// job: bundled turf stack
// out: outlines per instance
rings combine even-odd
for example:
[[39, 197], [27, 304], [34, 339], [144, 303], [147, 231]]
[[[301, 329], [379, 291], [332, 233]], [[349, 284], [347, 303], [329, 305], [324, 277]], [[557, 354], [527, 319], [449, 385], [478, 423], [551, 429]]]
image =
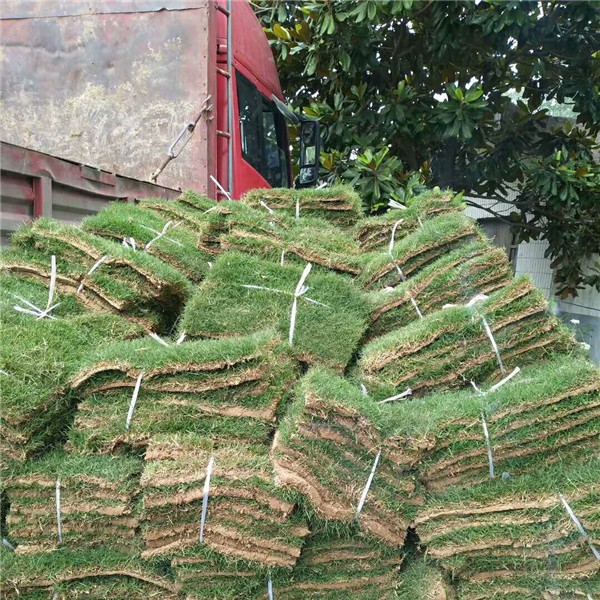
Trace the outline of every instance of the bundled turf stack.
[[124, 316], [150, 330], [161, 331], [171, 326], [189, 291], [190, 284], [186, 278], [173, 268], [152, 256], [126, 248], [120, 245], [85, 232], [78, 228], [47, 219], [39, 219], [33, 224], [24, 226], [13, 235], [12, 240], [15, 249], [3, 254], [3, 270], [46, 282], [51, 280], [51, 256], [56, 255], [57, 270], [56, 285], [60, 292], [76, 293], [79, 300], [90, 309], [113, 312]]
[[134, 500], [138, 490], [138, 478], [141, 471], [141, 460], [131, 457], [109, 457], [99, 456], [85, 457], [67, 454], [60, 450], [27, 464], [18, 470], [5, 482], [11, 503], [7, 524], [13, 538], [18, 541], [17, 553], [33, 553], [53, 550], [62, 544], [71, 548], [83, 548], [107, 546], [133, 554], [140, 551], [140, 543], [135, 530], [140, 525]]
[[559, 359], [541, 367], [524, 370], [522, 376], [500, 388], [481, 396], [466, 392], [429, 396], [414, 402], [416, 406], [402, 409], [407, 414], [422, 415], [410, 431], [411, 436], [417, 437], [421, 435], [429, 440], [432, 449], [423, 457], [420, 467], [423, 480], [428, 489], [438, 492], [452, 488], [476, 485], [489, 479], [489, 459], [486, 447], [482, 421], [484, 415], [493, 452], [493, 463], [498, 477], [504, 472], [514, 476], [544, 468], [551, 463], [568, 462], [583, 458], [598, 449], [598, 433], [600, 429], [600, 370], [584, 360]]
[[352, 227], [362, 215], [362, 202], [359, 196], [351, 188], [343, 186], [335, 186], [330, 188], [297, 190], [281, 189], [257, 189], [247, 192], [242, 199], [243, 202], [256, 208], [266, 206], [276, 213], [280, 211], [293, 215], [317, 217], [322, 218], [340, 227]]
[[258, 255], [278, 262], [289, 261], [302, 264], [310, 262], [335, 271], [355, 276], [360, 272], [360, 250], [358, 245], [346, 232], [322, 219], [307, 217], [282, 221], [278, 215], [279, 222], [273, 221], [271, 215], [264, 213], [263, 218], [274, 225], [264, 232], [252, 232], [246, 227], [240, 227], [234, 219], [230, 219], [228, 231], [220, 234], [220, 247], [224, 250], [235, 250]]
[[[291, 516], [295, 506], [294, 498], [274, 485], [267, 445], [230, 443], [216, 449], [211, 441], [196, 435], [175, 435], [153, 437], [146, 454], [146, 464], [141, 482], [143, 489], [143, 533], [146, 549], [143, 556], [174, 555], [191, 548], [186, 557], [197, 555], [196, 549], [201, 529], [205, 545], [223, 555], [268, 566], [292, 566], [299, 555], [303, 539], [308, 532], [305, 520], [299, 516]], [[211, 457], [214, 465], [208, 482], [206, 519], [203, 528], [201, 522], [206, 477]], [[192, 576], [193, 566], [188, 562], [187, 573]], [[200, 577], [204, 568], [203, 564], [197, 563]]]
[[[566, 575], [573, 581], [580, 579], [584, 581], [600, 572], [600, 561], [595, 554], [600, 538], [600, 513], [598, 500], [600, 492], [600, 459], [596, 457], [584, 462], [576, 463], [566, 462], [520, 477], [492, 480], [488, 483], [462, 490], [453, 489], [431, 498], [415, 522], [422, 543], [427, 545], [427, 555], [438, 560], [456, 579], [472, 584], [487, 584], [490, 598], [494, 589], [501, 590], [517, 576], [537, 578], [543, 575], [559, 578]], [[564, 502], [568, 505], [587, 535], [584, 539]], [[529, 594], [522, 598], [540, 597]]]
[[196, 282], [201, 281], [209, 268], [210, 254], [198, 249], [198, 236], [187, 227], [183, 221], [167, 220], [153, 212], [130, 203], [114, 202], [99, 213], [84, 220], [81, 226], [85, 231], [127, 245], [135, 250], [150, 253], [176, 269], [190, 280]]
[[446, 304], [451, 303], [461, 304], [469, 302], [476, 294], [488, 294], [509, 284], [512, 278], [511, 268], [503, 249], [491, 248], [487, 242], [478, 241], [461, 247], [437, 260], [404, 283], [399, 284], [396, 288], [369, 293], [367, 297], [371, 308], [370, 322], [366, 337], [366, 341], [400, 328], [420, 318], [417, 309], [423, 316], [440, 309]]
[[276, 579], [274, 584], [278, 598], [282, 600], [301, 600], [314, 597], [326, 600], [341, 600], [349, 598], [360, 598], [364, 600], [378, 600], [395, 598], [402, 556], [397, 549], [387, 546], [377, 539], [355, 532], [342, 534], [321, 530], [307, 540], [301, 556], [292, 574], [283, 574]]
[[50, 313], [53, 318], [39, 318], [13, 309], [14, 305], [29, 308], [25, 302], [13, 296], [15, 294], [41, 308], [47, 305], [48, 290], [38, 282], [1, 276], [0, 308], [3, 320], [0, 349], [0, 380], [2, 388], [2, 413], [0, 417], [0, 466], [5, 468], [36, 455], [65, 436], [75, 404], [75, 399], [68, 389], [68, 381], [84, 360], [85, 353], [110, 340], [133, 338], [141, 333], [139, 327], [115, 315], [94, 314], [85, 311], [71, 298], [55, 294], [51, 304], [61, 303]]
[[453, 212], [461, 212], [466, 208], [461, 199], [448, 190], [438, 192], [428, 191], [413, 198], [409, 206], [404, 209], [392, 209], [381, 215], [362, 219], [355, 226], [353, 232], [355, 238], [363, 251], [387, 250], [392, 230], [397, 223], [395, 238], [399, 240], [420, 228], [425, 221], [437, 216]]
[[365, 347], [359, 365], [360, 377], [369, 388], [373, 387], [388, 396], [410, 387], [415, 395], [436, 389], [455, 387], [473, 380], [477, 383], [501, 370], [491, 339], [486, 331], [484, 317], [488, 324], [498, 349], [503, 366], [509, 370], [555, 352], [572, 348], [574, 344], [571, 333], [546, 312], [547, 304], [543, 294], [535, 289], [530, 279], [522, 278], [514, 281], [507, 287], [492, 294], [488, 299], [470, 306], [455, 306], [436, 312], [371, 342]]
[[204, 545], [199, 545], [170, 560], [175, 579], [181, 586], [184, 591], [186, 600], [217, 600], [226, 598], [232, 600], [245, 600], [265, 598], [268, 587], [268, 572], [265, 567], [261, 568], [255, 563], [223, 556]]
[[[88, 362], [71, 382], [73, 388], [82, 398], [70, 435], [69, 447], [81, 452], [111, 452], [117, 449], [143, 449], [154, 434], [183, 431], [194, 432], [225, 440], [229, 439], [264, 441], [270, 433], [279, 404], [286, 398], [296, 376], [296, 371], [279, 339], [268, 332], [243, 338], [188, 342], [164, 346], [152, 339], [113, 344], [90, 356]], [[137, 386], [138, 393], [132, 410], [132, 400]]]
[[2, 551], [2, 580], [0, 587], [1, 598], [17, 598], [21, 600], [76, 599], [89, 599], [100, 600], [108, 598], [135, 600], [157, 599], [164, 600], [174, 600], [179, 597], [180, 586], [168, 578], [158, 565], [132, 557], [126, 553], [110, 548], [83, 549], [76, 548], [62, 548], [52, 553], [17, 555]]
[[[231, 252], [220, 256], [195, 295], [187, 305], [179, 327], [191, 337], [226, 338], [246, 334], [277, 326], [282, 336], [289, 337], [295, 292], [303, 273], [302, 267], [293, 265], [281, 265], [244, 254]], [[322, 364], [342, 372], [350, 359], [366, 327], [367, 307], [362, 297], [346, 278], [332, 273], [311, 272], [304, 283], [309, 290], [298, 298], [293, 340], [291, 350], [299, 360], [312, 364]]]
[[365, 255], [363, 269], [357, 280], [364, 289], [374, 291], [396, 286], [406, 278], [414, 277], [418, 272], [439, 258], [468, 243], [486, 240], [473, 220], [460, 213], [451, 213], [423, 222], [423, 226], [410, 235], [397, 241], [396, 235], [398, 230], [390, 231], [389, 241], [394, 241], [391, 251], [384, 251]]
[[[348, 382], [327, 370], [310, 370], [301, 383], [296, 400], [281, 423], [273, 445], [273, 459], [276, 475], [282, 483], [308, 497], [314, 510], [323, 518], [350, 523], [359, 518], [362, 529], [392, 546], [402, 546], [415, 506], [422, 502], [408, 469], [419, 449], [397, 448], [392, 440], [387, 440], [378, 421], [378, 409]], [[372, 480], [364, 506], [359, 505], [373, 465], [381, 449], [381, 454], [377, 460], [377, 476]]]

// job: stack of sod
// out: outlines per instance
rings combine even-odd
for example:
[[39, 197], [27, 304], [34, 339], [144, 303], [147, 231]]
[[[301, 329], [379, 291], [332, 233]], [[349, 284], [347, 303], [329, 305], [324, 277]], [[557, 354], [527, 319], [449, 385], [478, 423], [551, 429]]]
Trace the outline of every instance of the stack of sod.
[[273, 215], [264, 210], [256, 210], [244, 204], [234, 201], [221, 201], [218, 206], [204, 216], [204, 223], [199, 233], [199, 244], [202, 249], [213, 254], [220, 253], [223, 249], [222, 236], [234, 232], [235, 237], [250, 247], [258, 241], [263, 245], [267, 243], [276, 243], [278, 233], [289, 227], [289, 218]]
[[292, 573], [282, 574], [274, 579], [273, 585], [276, 598], [283, 600], [303, 600], [307, 598], [319, 598], [325, 600], [343, 600], [349, 598], [359, 598], [363, 600], [378, 600], [396, 598], [395, 590], [397, 586], [402, 557], [398, 549], [387, 546], [379, 540], [357, 532], [335, 533], [323, 530], [308, 538], [297, 564]]
[[[404, 280], [401, 273], [407, 278], [412, 277], [424, 268], [441, 257], [466, 244], [476, 241], [482, 241], [486, 239], [473, 220], [461, 213], [450, 213], [423, 222], [423, 226], [399, 241], [394, 237], [394, 244], [391, 253], [386, 249], [378, 253], [366, 254], [362, 270], [357, 280], [365, 289], [374, 291], [396, 286]], [[390, 243], [392, 231], [390, 231]]]
[[195, 546], [171, 560], [171, 566], [176, 580], [181, 586], [185, 594], [186, 600], [246, 600], [264, 598], [268, 587], [268, 573], [265, 569], [247, 561], [227, 558], [214, 551], [205, 544]]
[[[60, 545], [77, 549], [101, 546], [108, 546], [133, 554], [140, 551], [140, 543], [135, 534], [139, 523], [133, 498], [138, 491], [138, 482], [142, 462], [137, 458], [96, 456], [87, 457], [67, 454], [58, 449], [40, 459], [28, 462], [14, 473], [5, 481], [11, 508], [6, 522], [12, 538], [18, 543], [17, 553], [33, 553], [53, 550]], [[57, 484], [60, 488], [60, 500], [57, 506]], [[57, 511], [60, 515], [60, 543]]]
[[[516, 576], [567, 573], [574, 579], [587, 577], [600, 571], [600, 561], [595, 556], [592, 547], [600, 544], [600, 459], [596, 457], [585, 462], [561, 464], [541, 469], [532, 474], [506, 479], [500, 478], [481, 485], [463, 489], [454, 488], [440, 495], [430, 497], [415, 521], [416, 530], [430, 557], [435, 559], [458, 580], [474, 582], [490, 582], [490, 587], [502, 588]], [[566, 501], [588, 536], [583, 538], [562, 500]]]
[[180, 586], [162, 573], [159, 565], [132, 557], [126, 553], [109, 548], [82, 549], [78, 548], [61, 548], [53, 552], [29, 555], [13, 554], [3, 550], [1, 555], [2, 565], [0, 572], [0, 597], [5, 598], [17, 598], [21, 600], [78, 599], [88, 599], [103, 600], [107, 598], [118, 600], [145, 600], [149, 599], [174, 600], [179, 597]]
[[264, 206], [260, 202], [265, 204], [276, 213], [281, 211], [293, 216], [297, 214], [297, 207], [301, 216], [320, 217], [340, 227], [352, 227], [362, 216], [362, 200], [351, 188], [343, 186], [334, 186], [329, 188], [296, 190], [280, 188], [276, 189], [257, 189], [249, 191], [243, 197], [241, 201], [256, 208]]
[[[326, 370], [312, 369], [301, 381], [295, 401], [284, 418], [275, 437], [272, 454], [276, 475], [282, 483], [307, 497], [316, 513], [323, 518], [350, 523], [358, 519], [363, 530], [392, 546], [398, 547], [402, 545], [416, 505], [422, 502], [408, 469], [418, 455], [418, 450], [397, 447], [393, 440], [388, 441], [382, 427], [378, 426], [379, 408], [346, 380]], [[362, 494], [380, 450], [378, 462], [362, 511], [357, 515]]]
[[399, 209], [390, 210], [383, 215], [361, 219], [354, 228], [353, 234], [363, 251], [387, 250], [392, 230], [395, 224], [400, 221], [396, 231], [395, 238], [399, 240], [421, 227], [421, 223], [426, 220], [444, 214], [452, 212], [463, 212], [465, 204], [450, 191], [433, 192], [427, 191], [413, 198], [405, 210]]
[[[179, 326], [191, 337], [230, 337], [262, 330], [268, 327], [278, 327], [282, 335], [289, 338], [294, 293], [303, 272], [302, 266], [282, 265], [240, 253], [225, 253], [219, 257], [195, 296], [187, 304]], [[332, 273], [309, 273], [305, 283], [309, 290], [298, 298], [292, 352], [299, 360], [312, 364], [322, 364], [341, 372], [349, 362], [366, 326], [367, 307], [363, 298], [346, 277]]]
[[56, 286], [59, 291], [75, 293], [82, 303], [90, 308], [118, 313], [154, 331], [161, 331], [171, 326], [190, 290], [190, 282], [175, 269], [152, 256], [126, 248], [116, 243], [85, 232], [79, 228], [48, 219], [39, 219], [32, 224], [21, 227], [12, 237], [14, 249], [3, 254], [3, 269], [17, 274], [44, 281], [49, 281], [51, 256], [56, 255], [57, 271]]
[[[151, 339], [109, 345], [91, 356], [70, 384], [83, 399], [79, 405], [74, 424], [70, 432], [69, 447], [81, 452], [110, 452], [119, 448], [143, 448], [151, 436], [160, 433], [187, 431], [199, 433], [222, 439], [264, 440], [269, 436], [279, 404], [287, 395], [296, 376], [296, 369], [278, 338], [267, 332], [246, 337], [223, 340], [194, 341], [164, 346]], [[137, 386], [138, 390], [134, 410], [132, 400]]]
[[180, 221], [169, 221], [149, 210], [135, 204], [122, 202], [113, 202], [99, 213], [84, 220], [81, 226], [84, 230], [98, 236], [111, 239], [119, 243], [123, 241], [141, 252], [146, 252], [158, 258], [176, 269], [192, 281], [197, 282], [203, 279], [209, 267], [210, 255], [198, 249], [198, 236], [189, 229]]
[[454, 487], [464, 487], [481, 483], [489, 479], [489, 463], [482, 422], [482, 414], [485, 418], [493, 454], [493, 464], [497, 475], [508, 473], [513, 476], [543, 468], [552, 463], [581, 459], [598, 448], [598, 433], [600, 429], [600, 370], [587, 361], [564, 357], [534, 369], [525, 370], [511, 382], [496, 390], [481, 396], [468, 392], [428, 396], [408, 403], [396, 410], [402, 411], [407, 433], [412, 437], [426, 437], [432, 446], [419, 465], [420, 475], [427, 488], [437, 492]]
[[[185, 202], [181, 200], [166, 200], [158, 198], [148, 198], [139, 201], [138, 206], [151, 211], [165, 221], [182, 222], [186, 228], [199, 235], [206, 226], [206, 216], [219, 205], [212, 200], [210, 206], [205, 211], [194, 203]], [[203, 250], [202, 245], [198, 246]]]
[[498, 248], [491, 248], [487, 242], [474, 242], [461, 247], [437, 260], [416, 275], [392, 290], [370, 292], [367, 296], [371, 308], [370, 323], [366, 336], [367, 341], [404, 326], [420, 318], [413, 303], [413, 299], [422, 315], [441, 309], [446, 303], [466, 303], [477, 294], [488, 294], [507, 285], [512, 279], [511, 268], [504, 251]]
[[48, 291], [41, 283], [3, 276], [0, 280], [0, 308], [3, 320], [0, 349], [0, 379], [2, 387], [2, 413], [0, 417], [0, 464], [3, 469], [38, 454], [50, 445], [58, 442], [66, 435], [75, 405], [75, 399], [68, 389], [68, 382], [82, 363], [85, 353], [110, 340], [132, 338], [141, 333], [140, 327], [115, 315], [85, 313], [73, 298], [54, 295], [53, 303], [61, 303], [51, 314], [54, 318], [38, 319], [34, 316], [13, 310], [13, 304], [27, 306], [11, 295], [16, 294], [42, 308], [46, 306]]
[[302, 217], [298, 219], [288, 220], [285, 225], [277, 224], [268, 231], [263, 233], [249, 231], [248, 228], [239, 227], [235, 219], [230, 219], [228, 231], [220, 236], [220, 247], [225, 250], [235, 250], [259, 255], [279, 262], [287, 260], [298, 263], [310, 262], [329, 269], [356, 276], [360, 271], [360, 249], [354, 240], [345, 232], [322, 219]]
[[542, 572], [529, 575], [511, 576], [510, 581], [493, 579], [482, 581], [468, 581], [459, 584], [457, 596], [462, 600], [588, 600], [597, 598], [600, 591], [600, 571], [591, 572], [588, 576], [579, 575], [574, 578], [568, 570], [564, 572]]
[[[242, 444], [231, 442], [221, 447], [214, 447], [212, 441], [197, 435], [157, 436], [151, 440], [146, 453], [146, 462], [141, 482], [143, 490], [143, 533], [146, 549], [142, 556], [148, 557], [163, 554], [176, 555], [187, 548], [192, 551], [188, 558], [198, 556], [198, 551], [206, 474], [212, 457], [213, 465], [208, 487], [206, 520], [202, 532], [204, 544], [220, 554], [266, 566], [293, 566], [298, 557], [303, 540], [308, 532], [304, 518], [291, 515], [295, 505], [294, 496], [280, 489], [274, 484], [268, 446], [259, 444]], [[192, 577], [196, 568], [200, 578], [207, 566], [201, 561], [196, 563], [187, 562], [187, 576]]]
[[546, 314], [547, 303], [542, 293], [526, 277], [514, 281], [503, 289], [493, 293], [489, 298], [470, 307], [457, 306], [438, 311], [369, 343], [364, 347], [358, 370], [361, 379], [377, 397], [380, 393], [389, 396], [411, 387], [415, 396], [432, 390], [455, 387], [473, 380], [478, 384], [492, 375], [500, 375], [501, 370], [490, 339], [486, 332], [483, 316], [489, 325], [506, 370], [529, 363], [543, 356], [573, 348], [574, 342], [571, 333], [555, 318]]

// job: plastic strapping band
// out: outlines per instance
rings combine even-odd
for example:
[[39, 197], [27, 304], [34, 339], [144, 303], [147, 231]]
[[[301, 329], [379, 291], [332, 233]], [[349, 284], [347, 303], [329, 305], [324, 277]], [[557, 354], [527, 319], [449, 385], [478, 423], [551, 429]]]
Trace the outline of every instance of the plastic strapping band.
[[61, 505], [61, 489], [60, 478], [57, 478], [56, 483], [55, 500], [56, 498], [56, 512], [57, 522], [58, 540], [60, 544], [63, 541], [62, 534]]
[[122, 246], [133, 250], [136, 251], [137, 249], [136, 243], [134, 238], [132, 237], [128, 237], [130, 238], [124, 238], [122, 242]]
[[164, 226], [161, 232], [159, 232], [152, 228], [142, 225], [140, 226], [149, 231], [157, 235], [145, 245], [146, 252], [150, 246], [163, 237], [167, 240], [181, 247], [183, 245], [178, 241], [171, 238], [165, 237], [166, 233], [182, 224], [182, 221], [175, 223], [168, 221]]
[[402, 210], [406, 210], [407, 208], [406, 206], [394, 200], [390, 200], [387, 205], [391, 208], [399, 209]]
[[421, 228], [423, 227], [423, 223], [420, 217], [417, 217], [418, 222]]
[[184, 331], [177, 340], [176, 339], [175, 345], [179, 345], [183, 343], [183, 342], [186, 338], [186, 332]]
[[366, 387], [362, 382], [360, 385], [363, 396], [368, 396], [368, 391]]
[[129, 430], [130, 425], [134, 412], [140, 388], [144, 372], [143, 370], [138, 376], [132, 396], [126, 420], [125, 429]]
[[378, 464], [381, 454], [381, 450], [379, 450], [376, 456], [368, 478], [367, 482], [363, 491], [360, 498], [357, 508], [355, 517], [358, 519], [363, 507], [367, 497], [368, 492], [372, 483]]
[[406, 390], [401, 393], [398, 394], [387, 398], [378, 402], [378, 404], [382, 404], [392, 402], [408, 396], [412, 395], [412, 390], [411, 388], [407, 388]]
[[289, 343], [292, 347], [294, 337], [297, 312], [297, 306], [298, 298], [306, 293], [308, 289], [304, 284], [312, 268], [312, 264], [308, 262], [303, 271], [294, 293], [294, 298], [291, 310], [289, 334]]
[[56, 279], [57, 273], [56, 260], [56, 256], [52, 254], [51, 259], [51, 272], [49, 289], [48, 302], [47, 301], [46, 311], [49, 311], [52, 304], [53, 298], [55, 291]]
[[484, 414], [482, 413], [481, 417], [482, 421], [482, 425], [487, 449], [488, 457], [490, 478], [493, 479], [495, 478], [494, 464], [492, 447], [491, 446], [490, 438], [488, 429]]
[[300, 217], [300, 204], [299, 199], [296, 199], [296, 203], [295, 212], [296, 219], [299, 219]]
[[5, 538], [3, 538], [2, 541], [2, 545], [12, 552], [15, 552], [15, 547]]
[[[104, 255], [94, 263], [94, 264], [84, 277], [84, 278], [89, 276], [103, 263], [109, 258], [108, 255]], [[76, 293], [78, 294], [83, 290], [84, 286], [84, 280], [82, 280], [78, 288]]]
[[499, 350], [492, 332], [490, 327], [487, 321], [482, 314], [482, 321], [487, 335], [490, 340], [493, 349], [496, 355], [497, 361], [501, 372], [503, 373], [507, 372], [501, 358]]
[[274, 214], [275, 211], [268, 206], [265, 202], [261, 200], [260, 203], [261, 206], [267, 210], [270, 214]]
[[148, 335], [154, 340], [166, 347], [170, 346], [169, 345], [168, 343], [155, 333], [154, 332], [150, 332]]
[[46, 308], [43, 310], [20, 296], [13, 294], [13, 296], [30, 307], [31, 310], [15, 305], [13, 307], [15, 311], [36, 316], [38, 320], [44, 318], [56, 319], [50, 313], [62, 303], [60, 302], [52, 305], [55, 289], [57, 272], [56, 261], [56, 255], [51, 255], [51, 269], [48, 299]]
[[588, 544], [596, 560], [600, 560], [600, 553], [594, 545], [589, 537], [580, 521], [576, 515], [563, 495], [559, 493], [559, 497], [565, 508], [569, 516], [577, 528], [581, 536]]
[[283, 250], [281, 251], [280, 260], [280, 265], [283, 266], [284, 264], [285, 250]]
[[269, 600], [274, 600], [273, 590], [273, 586], [272, 581], [270, 573], [268, 579], [267, 583], [268, 599]]
[[404, 220], [405, 219], [401, 219], [397, 221], [396, 221], [393, 226], [392, 228], [390, 240], [388, 249], [388, 253], [389, 253], [391, 257], [395, 242], [395, 235], [397, 228]]
[[211, 180], [218, 188], [227, 198], [228, 200], [232, 200], [232, 197], [218, 181], [213, 175], [208, 176]]
[[516, 367], [512, 372], [500, 381], [491, 387], [488, 391], [489, 394], [489, 392], [493, 392], [495, 391], [501, 387], [509, 381], [520, 372], [520, 367]]
[[206, 520], [210, 485], [210, 480], [214, 464], [214, 458], [215, 457], [211, 456], [208, 463], [207, 468], [204, 485], [203, 492], [203, 496], [201, 517], [199, 537], [199, 542], [203, 544], [204, 538], [204, 529]]

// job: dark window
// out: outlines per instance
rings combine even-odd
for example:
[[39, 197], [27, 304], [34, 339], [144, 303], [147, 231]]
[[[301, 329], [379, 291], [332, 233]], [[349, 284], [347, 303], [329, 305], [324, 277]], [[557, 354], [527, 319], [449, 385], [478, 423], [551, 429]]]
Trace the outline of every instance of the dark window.
[[246, 78], [237, 71], [236, 75], [240, 118], [240, 133], [243, 158], [249, 163], [274, 187], [285, 187], [289, 185], [288, 172], [288, 155], [286, 147], [285, 121], [273, 102], [270, 101]]

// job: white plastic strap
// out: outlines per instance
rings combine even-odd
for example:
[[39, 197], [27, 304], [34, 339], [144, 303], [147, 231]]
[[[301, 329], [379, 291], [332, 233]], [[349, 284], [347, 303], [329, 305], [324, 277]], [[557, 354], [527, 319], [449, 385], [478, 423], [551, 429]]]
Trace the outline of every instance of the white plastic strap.
[[421, 228], [423, 227], [423, 223], [420, 217], [418, 215], [417, 218], [419, 224]]
[[143, 370], [138, 376], [134, 389], [130, 403], [125, 426], [126, 430], [129, 430], [130, 425], [134, 412], [141, 384], [142, 379], [144, 374]]
[[280, 260], [280, 265], [283, 266], [284, 264], [285, 250], [283, 250], [281, 251]]
[[387, 398], [378, 402], [378, 404], [383, 404], [395, 401], [408, 396], [412, 395], [412, 390], [411, 388], [407, 388], [406, 390], [396, 395]]
[[51, 255], [51, 269], [49, 289], [47, 305], [45, 309], [41, 309], [32, 303], [18, 295], [13, 294], [13, 296], [31, 308], [27, 309], [18, 305], [13, 305], [15, 311], [36, 316], [38, 320], [44, 318], [56, 319], [50, 314], [61, 302], [52, 305], [52, 303], [55, 291], [57, 271], [56, 262], [56, 255]]
[[363, 396], [368, 396], [368, 392], [366, 387], [362, 382], [360, 385]]
[[135, 251], [137, 250], [137, 246], [134, 238], [132, 237], [127, 237], [129, 238], [124, 238], [122, 241], [122, 246], [131, 249]]
[[521, 371], [520, 367], [516, 367], [511, 373], [504, 378], [489, 389], [488, 392], [493, 392], [500, 388], [501, 387], [509, 381]]
[[397, 221], [393, 225], [392, 229], [390, 239], [388, 250], [388, 252], [391, 257], [395, 242], [395, 235], [397, 228], [404, 220], [405, 219], [401, 219]]
[[411, 296], [410, 299], [412, 304], [420, 319], [423, 319], [423, 316], [414, 298], [414, 297]]
[[482, 314], [482, 321], [487, 335], [491, 343], [493, 349], [495, 353], [500, 370], [503, 373], [507, 372], [501, 358], [499, 350], [492, 332], [490, 327], [487, 321]]
[[305, 267], [299, 280], [294, 293], [294, 299], [292, 305], [290, 320], [289, 337], [289, 343], [292, 347], [294, 337], [297, 311], [297, 306], [298, 298], [305, 294], [308, 289], [304, 284], [312, 268], [312, 264], [308, 263]]
[[60, 478], [57, 478], [56, 483], [55, 493], [56, 505], [57, 529], [58, 533], [58, 540], [60, 544], [63, 541], [62, 534], [61, 505], [61, 489]]
[[148, 335], [154, 340], [166, 347], [170, 346], [169, 345], [168, 343], [155, 333], [154, 332], [150, 332]]
[[15, 552], [15, 547], [5, 538], [3, 538], [2, 541], [2, 545], [12, 552]]
[[208, 463], [207, 468], [204, 485], [203, 492], [203, 497], [201, 517], [199, 537], [199, 542], [203, 544], [204, 538], [204, 529], [206, 520], [208, 503], [209, 492], [210, 488], [210, 480], [214, 464], [214, 456], [211, 456]]
[[175, 223], [168, 221], [164, 226], [161, 232], [159, 232], [152, 228], [141, 225], [144, 229], [151, 231], [157, 235], [145, 245], [146, 252], [150, 246], [163, 237], [167, 240], [181, 247], [183, 245], [178, 241], [173, 239], [165, 236], [169, 231], [181, 225], [182, 221]]
[[207, 263], [209, 267], [209, 269], [212, 269], [213, 267], [213, 263], [209, 261]]
[[273, 586], [272, 581], [270, 573], [268, 579], [267, 583], [268, 599], [269, 600], [274, 600], [273, 590]]
[[491, 446], [490, 438], [488, 429], [484, 414], [482, 413], [481, 417], [482, 421], [482, 425], [487, 449], [488, 457], [490, 478], [493, 479], [495, 478], [494, 464], [492, 447]]
[[366, 484], [359, 501], [356, 512], [355, 516], [358, 520], [358, 518], [366, 500], [368, 492], [372, 483], [378, 464], [381, 454], [381, 450], [379, 450], [376, 456], [370, 473]]
[[300, 217], [300, 203], [298, 198], [297, 197], [296, 202], [295, 213], [296, 219], [299, 219]]
[[391, 208], [403, 210], [406, 210], [407, 208], [406, 206], [394, 200], [390, 200], [387, 205]]
[[183, 343], [183, 342], [186, 338], [186, 332], [184, 331], [177, 340], [176, 339], [175, 345], [179, 345]]
[[[103, 256], [97, 260], [88, 272], [84, 277], [84, 278], [89, 276], [103, 263], [109, 258], [107, 254]], [[83, 278], [78, 288], [76, 293], [78, 294], [83, 290], [84, 286], [84, 281]]]
[[577, 528], [580, 534], [585, 540], [588, 544], [596, 560], [600, 560], [600, 553], [597, 548], [593, 544], [580, 521], [576, 515], [563, 495], [559, 493], [559, 497], [565, 508], [569, 516]]
[[270, 214], [274, 214], [275, 211], [268, 206], [265, 202], [261, 200], [260, 203], [261, 206], [267, 210]]
[[474, 389], [477, 394], [481, 395], [485, 395], [485, 392], [479, 388], [473, 380], [470, 380], [470, 383]]
[[208, 176], [211, 180], [225, 196], [226, 196], [228, 200], [232, 200], [231, 196], [218, 181], [213, 175]]

